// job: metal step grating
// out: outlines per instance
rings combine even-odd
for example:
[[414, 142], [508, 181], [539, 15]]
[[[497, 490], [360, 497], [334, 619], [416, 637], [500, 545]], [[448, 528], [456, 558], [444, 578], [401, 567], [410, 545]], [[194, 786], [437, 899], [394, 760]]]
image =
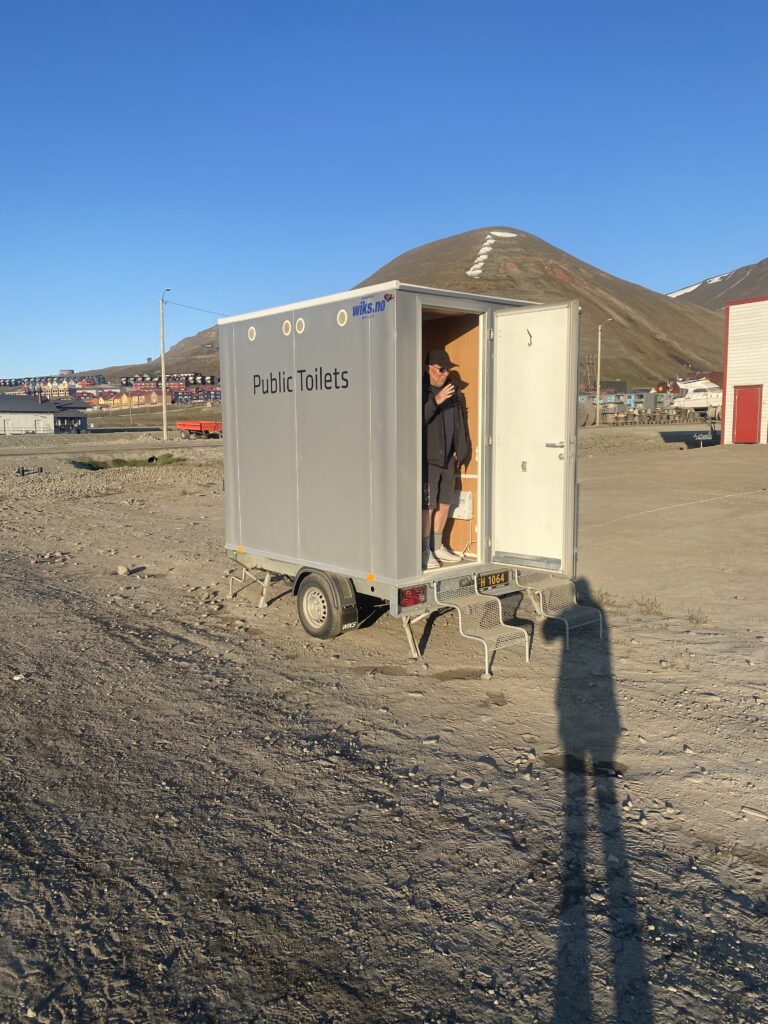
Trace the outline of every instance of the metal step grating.
[[570, 579], [534, 570], [516, 569], [515, 574], [516, 582], [530, 597], [537, 614], [545, 618], [562, 622], [565, 629], [565, 649], [569, 650], [571, 629], [596, 623], [599, 627], [599, 635], [602, 640], [602, 612], [595, 606], [578, 604], [575, 582]]
[[[475, 640], [483, 644], [485, 655], [485, 678], [490, 678], [490, 666], [496, 651], [523, 640], [527, 663], [530, 657], [530, 638], [527, 630], [522, 627], [506, 624], [502, 618], [501, 602], [499, 597], [477, 593], [474, 578], [467, 585], [466, 578], [462, 580], [441, 581], [433, 584], [436, 602], [439, 606], [454, 608], [458, 613], [460, 634], [469, 639]], [[446, 586], [446, 581], [452, 585]]]

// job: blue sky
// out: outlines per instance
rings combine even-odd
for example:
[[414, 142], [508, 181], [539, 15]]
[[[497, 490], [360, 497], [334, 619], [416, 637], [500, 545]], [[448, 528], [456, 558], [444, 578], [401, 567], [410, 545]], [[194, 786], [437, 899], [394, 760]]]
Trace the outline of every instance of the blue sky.
[[[158, 300], [165, 287], [174, 301], [229, 315], [346, 289], [406, 249], [479, 226], [508, 225], [530, 232], [607, 271], [663, 292], [768, 256], [766, 99], [768, 7], [764, 2], [510, 2], [346, 2], [265, 4], [240, 0], [0, 1], [0, 376], [36, 374], [138, 361], [158, 353]], [[215, 316], [169, 304], [166, 319], [166, 345], [213, 324]]]

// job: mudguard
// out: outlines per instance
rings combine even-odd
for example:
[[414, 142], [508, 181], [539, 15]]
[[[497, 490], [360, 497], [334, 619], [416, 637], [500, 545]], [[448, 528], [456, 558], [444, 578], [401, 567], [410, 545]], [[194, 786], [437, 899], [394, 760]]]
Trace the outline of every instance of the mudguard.
[[334, 596], [335, 605], [341, 612], [342, 622], [341, 631], [345, 632], [358, 627], [358, 612], [356, 591], [351, 579], [311, 567], [305, 566], [300, 569], [293, 581], [293, 593], [295, 597], [300, 584], [303, 578], [310, 574], [322, 575], [329, 583]]

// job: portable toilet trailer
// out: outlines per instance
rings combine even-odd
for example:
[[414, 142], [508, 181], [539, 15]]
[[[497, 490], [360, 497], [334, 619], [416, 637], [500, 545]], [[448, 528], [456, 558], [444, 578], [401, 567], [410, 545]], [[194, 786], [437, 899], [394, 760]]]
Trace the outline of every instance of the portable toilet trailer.
[[[219, 320], [225, 459], [226, 551], [248, 573], [263, 572], [262, 606], [272, 575], [292, 578], [302, 625], [313, 636], [329, 638], [358, 625], [358, 595], [386, 600], [392, 616], [402, 617], [413, 657], [418, 656], [410, 624], [440, 605], [458, 608], [462, 632], [484, 642], [487, 674], [490, 654], [525, 631], [502, 624], [498, 596], [519, 589], [529, 579], [571, 583], [575, 574], [578, 309], [576, 300], [545, 306], [525, 302], [394, 282]], [[427, 351], [444, 347], [455, 366], [452, 379], [464, 397], [473, 456], [459, 476], [460, 494], [444, 534], [454, 550], [465, 553], [463, 561], [430, 572], [422, 570], [422, 482], [423, 378]]]

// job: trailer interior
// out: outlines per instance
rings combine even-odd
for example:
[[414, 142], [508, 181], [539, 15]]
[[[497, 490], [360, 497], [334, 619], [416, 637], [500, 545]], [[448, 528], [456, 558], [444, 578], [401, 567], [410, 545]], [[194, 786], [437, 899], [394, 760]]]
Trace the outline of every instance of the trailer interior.
[[[481, 551], [479, 534], [481, 489], [479, 485], [481, 469], [479, 454], [481, 450], [480, 411], [482, 390], [481, 373], [481, 341], [480, 318], [478, 314], [424, 306], [422, 310], [422, 365], [430, 349], [444, 348], [453, 363], [457, 364], [448, 377], [463, 397], [466, 404], [468, 427], [472, 449], [471, 460], [467, 466], [462, 466], [457, 477], [457, 486], [465, 496], [455, 518], [450, 515], [444, 533], [445, 540], [453, 550], [463, 554], [466, 560], [477, 560]], [[464, 515], [471, 506], [471, 518], [458, 518]]]

